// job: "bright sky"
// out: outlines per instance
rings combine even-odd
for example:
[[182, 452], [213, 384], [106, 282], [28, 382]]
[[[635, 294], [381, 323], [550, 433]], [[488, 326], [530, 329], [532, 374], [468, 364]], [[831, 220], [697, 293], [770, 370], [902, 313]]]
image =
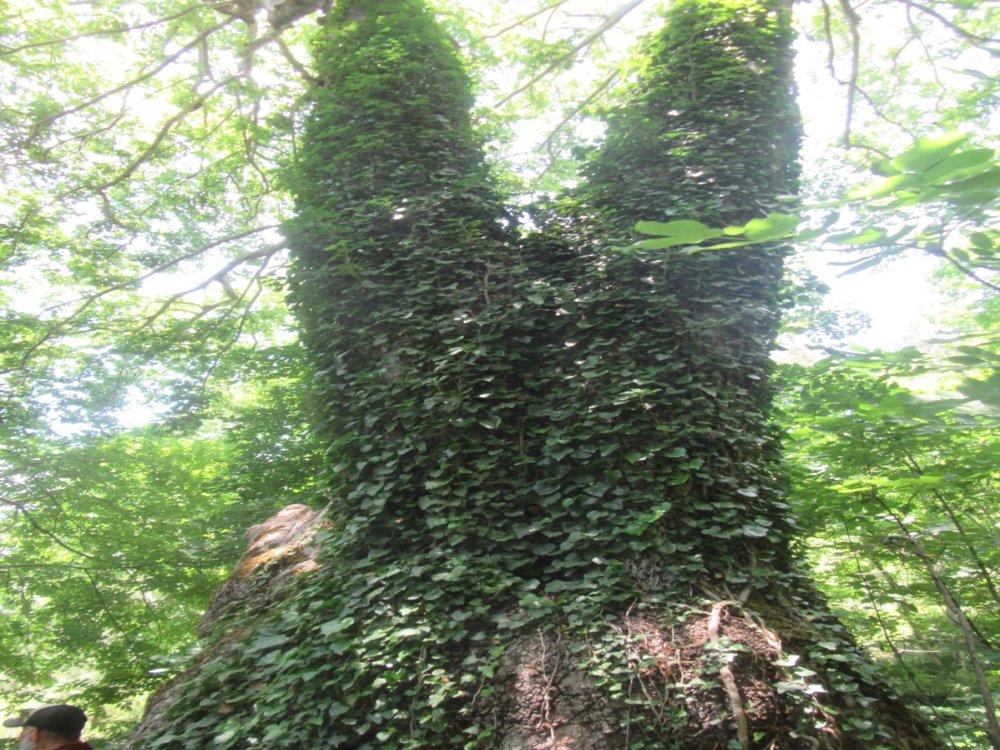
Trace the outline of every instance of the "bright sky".
[[[852, 257], [847, 253], [834, 251], [814, 252], [808, 257], [810, 269], [832, 289], [825, 300], [831, 309], [854, 309], [866, 314], [871, 319], [871, 326], [844, 343], [871, 348], [893, 350], [925, 341], [936, 334], [933, 318], [941, 312], [944, 302], [930, 276], [939, 263], [935, 259], [912, 252], [887, 265], [843, 276], [844, 266], [829, 265]], [[847, 107], [846, 87], [833, 80], [828, 69], [825, 45], [800, 40], [796, 61], [800, 105], [806, 130], [803, 157], [808, 172], [808, 162], [823, 155], [827, 162], [838, 153], [846, 154], [840, 143], [844, 132]], [[866, 37], [879, 39], [886, 48], [900, 39], [907, 22], [897, 15], [905, 11], [898, 7], [886, 9], [884, 17], [865, 14], [862, 30]], [[944, 61], [933, 72], [919, 56], [911, 62], [914, 71], [941, 78], [959, 89], [967, 84], [953, 73], [962, 67], [962, 61]], [[884, 145], [893, 153], [900, 153], [909, 143], [897, 130], [896, 141]], [[848, 78], [846, 63], [841, 59], [835, 68], [841, 80]], [[929, 100], [910, 102], [915, 109], [929, 109], [934, 103]], [[893, 139], [892, 128], [885, 128], [880, 137]], [[808, 3], [799, 7], [803, 13], [815, 12]], [[919, 135], [938, 135], [933, 130]]]

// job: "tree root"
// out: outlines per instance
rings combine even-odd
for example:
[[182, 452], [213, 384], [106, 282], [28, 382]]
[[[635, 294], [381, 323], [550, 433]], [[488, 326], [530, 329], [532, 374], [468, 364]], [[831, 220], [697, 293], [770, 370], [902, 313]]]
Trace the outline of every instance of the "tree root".
[[[733, 673], [728, 664], [724, 664], [719, 670], [719, 674], [726, 692], [737, 728], [737, 736], [742, 750], [750, 750], [750, 738], [747, 717], [742, 704], [742, 700]], [[713, 605], [708, 625], [708, 634], [710, 642], [717, 645], [719, 641], [719, 630], [722, 610], [727, 606], [728, 602], [719, 602]]]

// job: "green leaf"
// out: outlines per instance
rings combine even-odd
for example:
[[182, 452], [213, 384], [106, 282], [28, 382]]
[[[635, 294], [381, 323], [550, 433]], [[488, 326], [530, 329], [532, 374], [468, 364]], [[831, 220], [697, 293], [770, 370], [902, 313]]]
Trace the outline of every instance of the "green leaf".
[[925, 182], [937, 182], [960, 173], [982, 167], [992, 161], [995, 153], [993, 149], [981, 148], [967, 150], [950, 156], [943, 160], [926, 171], [922, 175]]
[[867, 227], [859, 231], [832, 235], [827, 238], [829, 242], [842, 245], [864, 245], [875, 244], [886, 238], [887, 231], [879, 227]]
[[783, 238], [793, 233], [802, 221], [802, 217], [793, 214], [771, 213], [765, 218], [752, 219], [744, 225], [744, 234], [750, 241], [759, 242]]
[[501, 420], [499, 416], [489, 416], [479, 420], [479, 424], [488, 430], [494, 430], [500, 426]]
[[995, 249], [992, 238], [986, 232], [975, 232], [969, 235], [969, 240], [971, 245], [982, 254], [992, 254]]
[[356, 622], [353, 617], [346, 617], [340, 619], [327, 621], [320, 626], [320, 632], [325, 636], [332, 635], [344, 631]]
[[634, 226], [636, 232], [660, 236], [663, 239], [641, 241], [637, 245], [645, 249], [659, 249], [681, 245], [696, 245], [706, 240], [723, 236], [723, 230], [712, 228], [699, 221], [691, 220], [677, 220], [669, 222], [640, 221]]
[[883, 177], [888, 177], [900, 174], [901, 170], [893, 166], [890, 160], [884, 159], [877, 159], [871, 163], [870, 168], [873, 173]]
[[291, 639], [285, 635], [277, 634], [266, 634], [258, 637], [252, 642], [248, 648], [252, 651], [259, 651], [266, 650], [289, 643]]
[[784, 694], [790, 692], [805, 692], [806, 686], [804, 683], [796, 681], [780, 681], [775, 683], [775, 688], [779, 694]]
[[958, 148], [958, 146], [968, 138], [964, 134], [956, 132], [950, 132], [934, 138], [919, 137], [911, 147], [895, 158], [890, 161], [891, 166], [902, 171], [917, 172], [922, 172], [937, 164]]
[[992, 193], [1000, 188], [1000, 168], [994, 168], [958, 182], [950, 183], [946, 186], [947, 192], [952, 193], [987, 192]]
[[540, 480], [535, 482], [532, 486], [533, 491], [539, 495], [544, 496], [552, 494], [556, 492], [560, 489], [559, 483], [553, 480]]
[[640, 221], [635, 226], [635, 231], [646, 234], [679, 237], [698, 237], [707, 238], [721, 235], [721, 231], [713, 229], [700, 221], [690, 220], [676, 220], [668, 222]]
[[848, 201], [855, 201], [886, 196], [900, 190], [919, 184], [920, 178], [913, 174], [900, 174], [881, 179], [860, 188], [849, 190], [846, 195]]
[[428, 705], [433, 708], [438, 706], [445, 700], [446, 696], [443, 692], [438, 692], [431, 695], [428, 699]]

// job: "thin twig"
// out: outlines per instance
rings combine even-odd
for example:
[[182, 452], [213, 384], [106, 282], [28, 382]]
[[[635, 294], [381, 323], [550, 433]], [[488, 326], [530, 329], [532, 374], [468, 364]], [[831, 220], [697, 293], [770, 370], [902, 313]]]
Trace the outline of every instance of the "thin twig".
[[203, 7], [201, 3], [197, 3], [175, 14], [131, 26], [122, 26], [88, 32], [84, 32], [71, 36], [27, 44], [0, 51], [0, 57], [4, 57], [31, 49], [55, 45], [64, 45], [70, 42], [90, 37], [111, 35], [131, 32], [153, 27], [157, 25], [178, 19], [188, 14], [199, 10]]
[[486, 40], [497, 38], [519, 26], [523, 25], [551, 9], [556, 9], [567, 3], [570, 0], [556, 0], [555, 2], [536, 11], [520, 18], [509, 25], [491, 34], [484, 36]]
[[167, 120], [148, 147], [121, 172], [110, 180], [94, 188], [95, 191], [105, 190], [121, 183], [130, 178], [140, 166], [146, 162], [153, 155], [175, 126], [181, 123], [188, 115], [202, 107], [206, 101], [220, 89], [239, 79], [240, 75], [231, 75], [213, 85], [210, 89], [188, 104]]
[[232, 17], [207, 29], [175, 53], [164, 59], [160, 64], [136, 77], [75, 106], [38, 121], [35, 125], [32, 140], [40, 132], [43, 127], [70, 115], [88, 108], [111, 96], [128, 89], [153, 77], [179, 59], [183, 54], [198, 47], [204, 39], [234, 22]]
[[642, 4], [643, 0], [630, 0], [612, 13], [605, 22], [587, 36], [580, 42], [525, 83], [499, 101], [492, 105], [494, 109], [499, 108], [520, 94], [529, 89], [552, 72], [573, 62], [579, 53], [599, 40], [601, 36], [618, 23], [630, 12]]
[[960, 27], [933, 9], [912, 0], [901, 0], [909, 8], [913, 8], [933, 17], [960, 36], [969, 41], [981, 44], [1000, 43], [1000, 39], [996, 38], [984, 37], [974, 34]]

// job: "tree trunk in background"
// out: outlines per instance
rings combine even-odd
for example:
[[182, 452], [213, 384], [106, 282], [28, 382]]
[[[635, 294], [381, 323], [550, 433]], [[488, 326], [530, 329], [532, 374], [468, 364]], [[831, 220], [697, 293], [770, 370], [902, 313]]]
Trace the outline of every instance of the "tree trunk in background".
[[341, 4], [331, 13], [314, 51], [319, 76], [297, 168], [289, 177], [299, 216], [287, 229], [295, 252], [292, 298], [314, 366], [328, 449], [331, 529], [316, 534], [321, 569], [308, 575], [295, 593], [220, 619], [212, 648], [177, 690], [164, 719], [130, 745], [147, 748], [465, 748], [610, 750], [651, 748], [937, 748], [919, 721], [895, 701], [791, 560], [793, 525], [783, 499], [777, 440], [770, 423], [769, 354], [778, 320], [782, 249], [699, 252], [630, 249], [635, 221], [696, 218], [714, 225], [743, 222], [782, 208], [780, 197], [794, 192], [798, 124], [792, 91], [789, 8], [778, 0], [678, 0], [653, 40], [628, 107], [612, 114], [606, 143], [585, 168], [586, 183], [547, 214], [539, 232], [518, 234], [492, 186], [468, 115], [473, 96], [453, 46], [418, 0], [370, 0]]

